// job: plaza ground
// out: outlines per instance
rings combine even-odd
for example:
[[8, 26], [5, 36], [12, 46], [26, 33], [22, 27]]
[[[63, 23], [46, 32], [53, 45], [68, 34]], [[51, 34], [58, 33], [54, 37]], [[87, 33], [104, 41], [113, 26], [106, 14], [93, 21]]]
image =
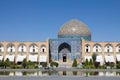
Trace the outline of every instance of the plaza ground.
[[0, 80], [9, 80], [7, 79], [12, 80], [120, 80], [120, 77], [86, 77], [72, 76], [47, 76], [43, 77], [39, 76], [24, 76], [26, 77], [22, 76], [13, 76], [15, 77], [7, 76], [2, 76], [1, 75]]
[[94, 71], [92, 72], [96, 71], [100, 72], [101, 71], [111, 71], [120, 72], [120, 69], [86, 69], [72, 68], [54, 68], [49, 70], [47, 69], [41, 68], [43, 69], [0, 69], [0, 71], [22, 71], [20, 72], [25, 71], [31, 72], [36, 71], [86, 71], [84, 72], [89, 71]]

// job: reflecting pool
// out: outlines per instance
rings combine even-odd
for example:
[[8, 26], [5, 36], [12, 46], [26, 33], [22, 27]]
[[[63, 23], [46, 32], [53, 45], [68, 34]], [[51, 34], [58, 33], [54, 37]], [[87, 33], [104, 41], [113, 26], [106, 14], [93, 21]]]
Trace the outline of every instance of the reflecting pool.
[[31, 71], [33, 72], [29, 71], [31, 72], [27, 71], [9, 71], [11, 72], [7, 71], [0, 71], [0, 76], [120, 76], [120, 72], [105, 71], [100, 72], [96, 72], [90, 71], [91, 72], [81, 71]]

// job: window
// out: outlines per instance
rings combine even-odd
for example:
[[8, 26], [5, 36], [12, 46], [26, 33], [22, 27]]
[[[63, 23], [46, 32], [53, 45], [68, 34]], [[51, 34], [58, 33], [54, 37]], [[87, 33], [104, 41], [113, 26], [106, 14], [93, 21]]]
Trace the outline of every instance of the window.
[[85, 48], [85, 52], [90, 52], [90, 46], [86, 45]]
[[118, 52], [120, 52], [120, 46], [118, 46]]
[[119, 44], [116, 48], [116, 52], [120, 52], [120, 46]]
[[109, 53], [113, 52], [113, 48], [111, 44], [107, 44], [105, 47], [105, 52]]
[[[43, 53], [46, 52], [46, 46], [45, 45], [41, 45], [40, 51]], [[56, 48], [56, 46], [54, 50], [55, 52]]]
[[33, 52], [35, 52], [35, 49], [33, 49]]
[[119, 51], [117, 52], [120, 52], [120, 48]]
[[108, 54], [110, 52], [108, 48], [107, 50]]
[[[38, 53], [38, 46], [36, 44], [32, 44], [30, 45], [30, 49], [29, 49], [31, 53]], [[27, 51], [24, 49], [24, 51]], [[25, 48], [25, 47], [24, 47]]]
[[22, 50], [21, 48], [21, 52], [24, 52], [23, 48]]
[[96, 52], [98, 52], [98, 49], [96, 49]]
[[13, 52], [12, 48], [11, 50], [10, 48], [10, 52]]
[[1, 44], [0, 47], [0, 52], [2, 52], [2, 48], [1, 50], [2, 46]]
[[7, 45], [7, 52], [11, 52], [9, 53], [15, 52], [15, 48], [14, 44], [10, 43]]
[[88, 52], [88, 48], [87, 47], [86, 52]]
[[95, 47], [98, 48], [98, 46]]
[[120, 46], [119, 47], [120, 49]]
[[21, 52], [26, 52], [26, 45], [24, 44], [20, 44], [18, 47], [18, 52], [23, 53]]
[[32, 47], [35, 48], [35, 46]]
[[43, 54], [45, 51], [43, 48], [42, 50]]
[[23, 45], [20, 47], [23, 48]]
[[101, 45], [99, 44], [95, 44], [93, 47], [93, 52], [102, 52], [101, 47]]
[[95, 51], [98, 52], [98, 47], [97, 45]]
[[25, 46], [21, 45], [21, 52], [24, 52], [24, 47]]

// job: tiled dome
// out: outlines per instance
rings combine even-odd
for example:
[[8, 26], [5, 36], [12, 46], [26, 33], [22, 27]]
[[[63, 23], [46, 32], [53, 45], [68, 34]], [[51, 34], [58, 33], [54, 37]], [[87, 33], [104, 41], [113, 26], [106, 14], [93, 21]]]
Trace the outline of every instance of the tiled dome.
[[78, 20], [74, 19], [72, 20], [71, 20], [68, 22], [64, 24], [63, 25], [60, 29], [58, 33], [58, 37], [69, 35], [70, 37], [70, 35], [73, 36], [77, 35], [84, 36], [91, 36], [91, 33], [88, 27], [83, 23]]

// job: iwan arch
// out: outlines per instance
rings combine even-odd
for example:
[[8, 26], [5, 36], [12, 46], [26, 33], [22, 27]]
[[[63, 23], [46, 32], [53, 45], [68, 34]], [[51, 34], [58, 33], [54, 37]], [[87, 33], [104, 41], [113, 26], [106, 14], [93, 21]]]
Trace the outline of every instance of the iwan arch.
[[0, 60], [5, 60], [8, 58], [11, 62], [20, 63], [22, 62], [25, 57], [29, 62], [29, 60], [32, 62], [46, 62], [55, 61], [59, 63], [60, 65], [64, 64], [65, 65], [70, 65], [72, 64], [74, 59], [76, 59], [78, 63], [82, 63], [83, 62], [87, 59], [89, 60], [93, 58], [92, 57], [93, 53], [97, 54], [96, 60], [98, 63], [99, 61], [101, 65], [107, 63], [107, 62], [111, 62], [116, 64], [116, 61], [120, 61], [120, 42], [95, 42], [91, 41], [91, 34], [90, 30], [85, 24], [78, 20], [74, 19], [73, 19], [64, 24], [63, 25], [58, 32], [58, 38], [54, 39], [48, 39], [44, 42], [28, 42], [6, 41], [0, 41]]

